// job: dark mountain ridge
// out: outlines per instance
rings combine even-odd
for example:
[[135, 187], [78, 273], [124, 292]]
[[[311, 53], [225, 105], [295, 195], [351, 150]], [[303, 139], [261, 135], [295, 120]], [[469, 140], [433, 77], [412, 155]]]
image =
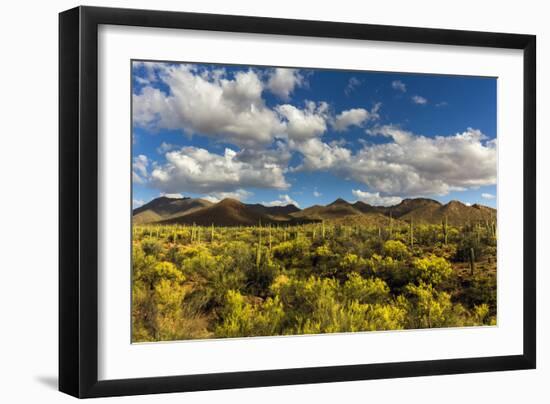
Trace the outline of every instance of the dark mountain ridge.
[[227, 198], [217, 203], [198, 198], [176, 198], [160, 197], [134, 210], [133, 219], [135, 224], [155, 223], [160, 224], [194, 224], [208, 226], [212, 224], [219, 226], [247, 226], [261, 224], [284, 224], [289, 225], [327, 220], [339, 223], [357, 223], [379, 225], [387, 221], [390, 216], [399, 224], [399, 221], [432, 224], [439, 224], [446, 218], [450, 225], [463, 225], [470, 222], [482, 222], [496, 220], [496, 209], [478, 204], [470, 206], [455, 200], [446, 204], [427, 198], [404, 199], [399, 204], [392, 206], [374, 206], [361, 201], [350, 203], [340, 198], [325, 206], [314, 205], [302, 210], [292, 204], [281, 206], [267, 206], [260, 204], [246, 204], [235, 199]]
[[246, 204], [234, 199], [227, 198], [217, 203], [196, 211], [183, 215], [171, 217], [157, 221], [159, 224], [194, 224], [208, 226], [212, 224], [219, 226], [236, 226], [240, 225], [247, 226], [262, 224], [296, 224], [313, 222], [307, 218], [299, 219], [291, 216], [289, 214], [300, 210], [295, 205], [277, 206], [266, 206], [259, 204]]

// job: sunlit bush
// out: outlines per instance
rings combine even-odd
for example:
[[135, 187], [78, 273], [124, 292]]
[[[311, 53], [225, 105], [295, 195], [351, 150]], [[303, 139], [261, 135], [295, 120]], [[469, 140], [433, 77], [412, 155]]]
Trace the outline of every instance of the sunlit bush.
[[162, 249], [162, 244], [156, 239], [152, 237], [148, 237], [143, 239], [141, 243], [141, 247], [145, 255], [151, 255], [155, 256], [159, 254]]
[[419, 285], [409, 284], [406, 288], [406, 300], [402, 299], [401, 302], [408, 312], [407, 316], [408, 328], [426, 328], [443, 327], [455, 324], [455, 317], [453, 311], [453, 306], [449, 294], [445, 292], [439, 292], [430, 284], [420, 282]]
[[431, 256], [413, 259], [413, 277], [434, 285], [436, 285], [449, 278], [452, 274], [452, 268], [449, 262], [443, 258], [432, 255]]
[[385, 255], [395, 259], [404, 259], [408, 257], [409, 253], [408, 247], [402, 242], [398, 240], [389, 240], [384, 243], [383, 250]]
[[254, 306], [246, 300], [246, 298], [237, 291], [231, 290], [227, 292], [225, 303], [220, 314], [221, 323], [216, 329], [216, 334], [222, 337], [257, 336], [279, 334], [281, 331], [281, 321], [284, 317], [284, 312], [281, 304], [277, 297], [273, 299], [269, 298], [265, 301]]
[[386, 283], [381, 278], [375, 278], [365, 279], [355, 273], [349, 275], [348, 279], [341, 288], [341, 295], [345, 301], [356, 301], [362, 304], [386, 303], [390, 297], [390, 290]]
[[[235, 337], [408, 329], [417, 328], [492, 325], [496, 324], [496, 250], [494, 240], [488, 233], [479, 233], [479, 226], [449, 227], [445, 244], [442, 225], [414, 225], [414, 246], [409, 245], [410, 226], [394, 224], [391, 235], [387, 228], [365, 227], [354, 224], [336, 224], [317, 224], [283, 227], [224, 227], [208, 228], [197, 226], [139, 226], [133, 231], [132, 251], [132, 338], [135, 342], [197, 338]], [[479, 263], [473, 276], [468, 269], [469, 248], [474, 248], [475, 257]]]

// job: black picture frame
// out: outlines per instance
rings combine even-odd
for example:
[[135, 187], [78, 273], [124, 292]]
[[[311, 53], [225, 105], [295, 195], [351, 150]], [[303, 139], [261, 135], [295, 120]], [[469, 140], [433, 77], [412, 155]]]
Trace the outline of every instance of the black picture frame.
[[[59, 14], [59, 254], [59, 391], [81, 398], [299, 384], [510, 370], [534, 369], [536, 365], [536, 99], [536, 36], [526, 35], [314, 21], [158, 11], [85, 7], [78, 7]], [[524, 70], [523, 119], [524, 140], [523, 239], [524, 258], [523, 267], [523, 351], [521, 355], [405, 362], [190, 375], [98, 381], [98, 180], [98, 28], [100, 24], [318, 37], [496, 48], [523, 49]]]

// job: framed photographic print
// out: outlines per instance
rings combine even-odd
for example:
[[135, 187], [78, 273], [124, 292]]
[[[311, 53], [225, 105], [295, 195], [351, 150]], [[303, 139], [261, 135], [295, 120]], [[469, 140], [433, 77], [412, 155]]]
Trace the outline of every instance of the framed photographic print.
[[535, 36], [523, 35], [172, 12], [80, 7], [60, 13], [60, 390], [78, 398], [477, 372], [535, 368], [535, 292]]

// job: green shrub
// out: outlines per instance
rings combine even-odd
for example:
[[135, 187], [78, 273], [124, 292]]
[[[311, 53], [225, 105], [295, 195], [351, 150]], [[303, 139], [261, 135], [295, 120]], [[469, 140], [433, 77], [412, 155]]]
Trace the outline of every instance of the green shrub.
[[453, 271], [450, 263], [443, 258], [432, 255], [431, 256], [413, 259], [413, 278], [416, 278], [433, 285], [437, 285], [446, 280], [452, 275]]
[[386, 283], [381, 278], [375, 278], [365, 279], [355, 273], [349, 275], [348, 279], [341, 288], [342, 292], [341, 293], [344, 301], [348, 302], [355, 301], [361, 304], [366, 304], [385, 303], [389, 301], [390, 295], [390, 290]]
[[402, 242], [398, 240], [389, 240], [384, 243], [383, 252], [386, 256], [396, 259], [401, 260], [407, 258], [409, 255], [409, 251], [407, 246]]
[[449, 293], [437, 291], [431, 284], [420, 282], [419, 285], [409, 284], [406, 288], [405, 295], [406, 299], [400, 299], [401, 303], [407, 311], [407, 328], [433, 328], [463, 325], [459, 318], [463, 311], [463, 307], [453, 307]]
[[153, 238], [154, 237], [148, 237], [143, 239], [141, 243], [141, 247], [145, 255], [149, 255], [156, 256], [162, 251], [162, 245], [158, 240]]
[[[409, 227], [395, 221], [390, 238], [388, 227], [369, 226], [353, 223], [306, 224], [298, 226], [262, 228], [262, 240], [259, 227], [216, 227], [214, 240], [210, 237], [212, 229], [198, 226], [134, 226], [132, 243], [132, 340], [139, 341], [323, 333], [489, 325], [496, 324], [496, 276], [493, 262], [483, 263], [484, 259], [496, 256], [495, 239], [480, 235], [477, 227], [448, 227], [448, 237], [445, 245], [441, 225], [414, 224], [414, 249], [409, 246]], [[459, 261], [453, 266], [467, 268], [468, 248], [475, 248], [476, 258], [482, 262], [473, 276], [463, 270], [454, 271], [449, 260]]]
[[246, 300], [238, 291], [231, 290], [226, 293], [225, 303], [220, 313], [221, 324], [216, 328], [216, 334], [223, 337], [261, 336], [279, 334], [281, 333], [281, 321], [284, 317], [284, 312], [281, 304], [277, 297], [273, 299], [269, 298], [265, 301], [257, 305], [253, 305]]

